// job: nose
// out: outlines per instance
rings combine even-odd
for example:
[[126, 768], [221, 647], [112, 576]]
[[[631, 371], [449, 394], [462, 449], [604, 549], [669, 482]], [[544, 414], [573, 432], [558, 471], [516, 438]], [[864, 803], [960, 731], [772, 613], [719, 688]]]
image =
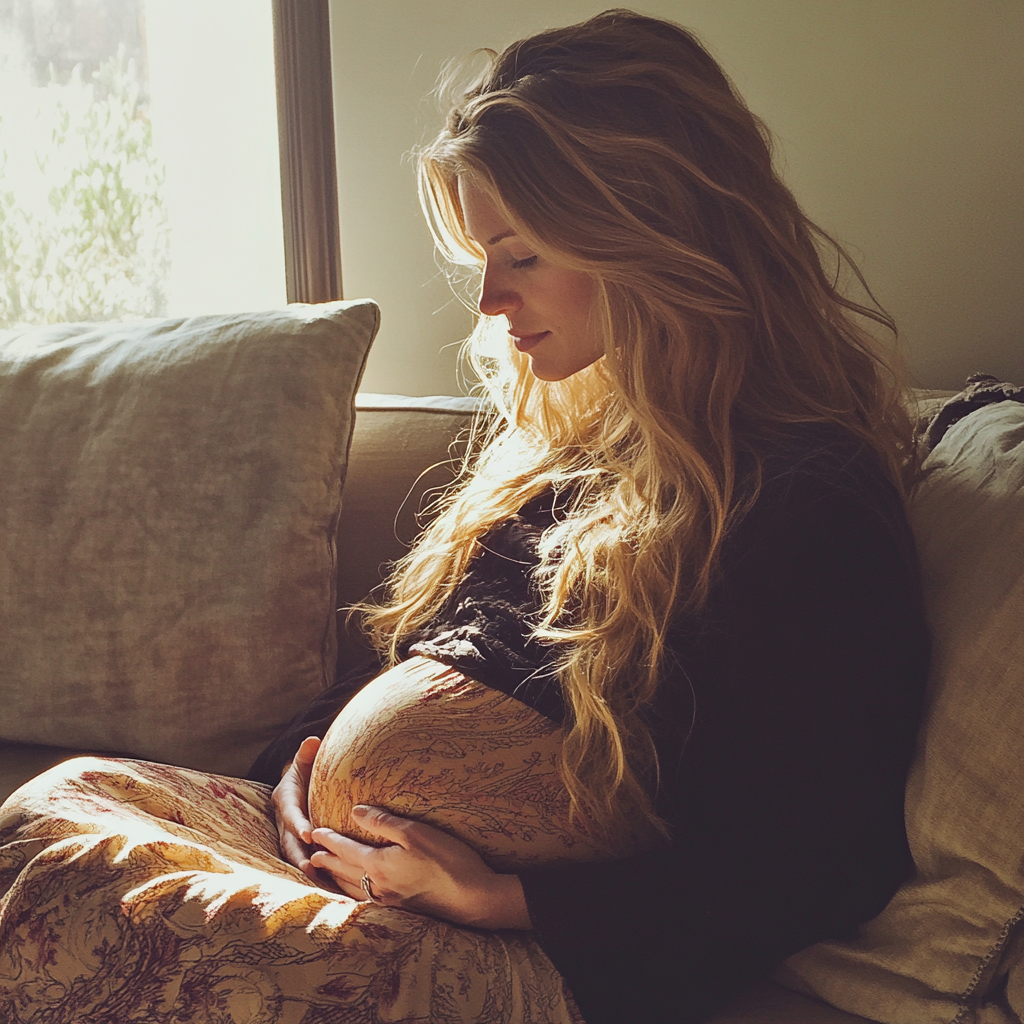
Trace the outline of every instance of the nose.
[[481, 313], [488, 316], [508, 315], [521, 309], [523, 304], [521, 296], [510, 284], [504, 275], [488, 261], [485, 265], [478, 304]]

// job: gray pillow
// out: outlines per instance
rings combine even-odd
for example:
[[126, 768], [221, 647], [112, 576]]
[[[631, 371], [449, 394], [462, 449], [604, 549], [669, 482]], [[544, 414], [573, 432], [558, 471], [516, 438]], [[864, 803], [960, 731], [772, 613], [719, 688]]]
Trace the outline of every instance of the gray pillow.
[[1024, 404], [1005, 402], [979, 409], [951, 427], [925, 461], [925, 478], [913, 499], [911, 513], [920, 552], [934, 649], [928, 703], [905, 799], [908, 834], [917, 870], [878, 917], [864, 925], [853, 938], [818, 944], [790, 959], [779, 977], [784, 983], [883, 1024], [1011, 1024], [1024, 1016], [1024, 857], [1024, 421]]
[[364, 300], [257, 313], [122, 324], [74, 324], [0, 333], [0, 739], [116, 752], [236, 775], [289, 718], [331, 680], [336, 652], [336, 528], [354, 414], [354, 397], [380, 316], [374, 303]]

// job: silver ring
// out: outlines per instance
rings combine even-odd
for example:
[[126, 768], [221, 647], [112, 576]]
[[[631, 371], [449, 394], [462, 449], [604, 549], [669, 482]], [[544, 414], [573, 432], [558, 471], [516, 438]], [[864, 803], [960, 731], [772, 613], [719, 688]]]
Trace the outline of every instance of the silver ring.
[[360, 881], [361, 888], [369, 901], [375, 904], [381, 904], [382, 902], [375, 894], [372, 888], [372, 884], [368, 874], [364, 873]]

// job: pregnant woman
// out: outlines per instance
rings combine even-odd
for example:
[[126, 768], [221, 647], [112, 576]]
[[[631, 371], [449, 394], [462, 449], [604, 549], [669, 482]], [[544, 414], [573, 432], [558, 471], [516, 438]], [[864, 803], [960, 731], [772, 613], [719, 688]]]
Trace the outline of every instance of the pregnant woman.
[[[862, 323], [892, 324], [883, 312], [844, 299], [833, 284], [845, 254], [806, 218], [773, 169], [767, 133], [692, 34], [665, 22], [616, 11], [512, 44], [453, 105], [441, 135], [420, 153], [421, 197], [442, 254], [482, 272], [470, 357], [494, 404], [460, 481], [396, 572], [383, 605], [363, 611], [382, 663], [370, 676], [342, 680], [263, 754], [249, 783], [136, 762], [83, 760], [57, 768], [18, 796], [1, 823], [57, 867], [15, 882], [22, 919], [7, 904], [1, 972], [11, 1020], [30, 1020], [32, 1007], [72, 1005], [66, 1020], [471, 1021], [693, 1022], [801, 947], [848, 931], [880, 911], [910, 869], [901, 807], [927, 668], [928, 646], [904, 493], [915, 450], [899, 384]], [[64, 913], [33, 921], [30, 907], [84, 877]], [[153, 836], [118, 859], [126, 829]]]

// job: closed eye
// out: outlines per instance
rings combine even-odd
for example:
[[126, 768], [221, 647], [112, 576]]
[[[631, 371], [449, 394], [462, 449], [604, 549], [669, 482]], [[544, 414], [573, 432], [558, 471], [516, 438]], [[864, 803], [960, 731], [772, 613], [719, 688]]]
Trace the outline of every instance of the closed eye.
[[525, 269], [533, 266], [538, 261], [538, 256], [535, 255], [519, 260], [514, 259], [511, 264], [511, 268], [514, 270]]

